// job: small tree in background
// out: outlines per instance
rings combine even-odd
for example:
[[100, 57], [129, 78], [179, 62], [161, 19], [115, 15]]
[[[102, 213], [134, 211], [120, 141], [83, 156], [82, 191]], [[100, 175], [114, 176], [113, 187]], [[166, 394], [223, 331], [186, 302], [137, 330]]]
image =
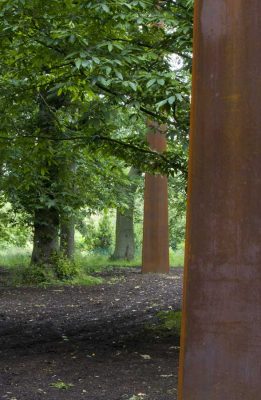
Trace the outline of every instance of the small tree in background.
[[112, 249], [113, 239], [113, 228], [111, 222], [110, 217], [107, 211], [105, 211], [101, 219], [100, 219], [96, 233], [96, 237], [93, 250], [98, 253], [104, 254], [108, 254], [110, 253]]

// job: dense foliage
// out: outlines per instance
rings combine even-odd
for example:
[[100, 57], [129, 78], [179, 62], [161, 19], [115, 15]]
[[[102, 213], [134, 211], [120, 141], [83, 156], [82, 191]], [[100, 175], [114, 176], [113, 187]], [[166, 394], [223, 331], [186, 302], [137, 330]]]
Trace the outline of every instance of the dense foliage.
[[[143, 171], [159, 171], [174, 176], [186, 176], [187, 149], [189, 117], [192, 22], [192, 0], [155, 1], [149, 0], [126, 2], [122, 0], [99, 1], [55, 0], [45, 2], [38, 0], [2, 0], [0, 8], [1, 63], [0, 70], [0, 145], [1, 189], [4, 203], [20, 216], [16, 222], [19, 227], [19, 218], [24, 220], [24, 225], [34, 226], [34, 231], [43, 230], [47, 223], [54, 228], [45, 234], [53, 237], [52, 243], [53, 249], [57, 248], [59, 223], [77, 218], [80, 212], [97, 212], [109, 207], [124, 207], [126, 200], [121, 188], [132, 184], [125, 172], [127, 166], [133, 165]], [[159, 154], [150, 150], [145, 139], [146, 122], [147, 118], [168, 124], [169, 147], [167, 153]], [[5, 222], [6, 214], [2, 210], [0, 228]], [[43, 240], [38, 236], [36, 241]]]

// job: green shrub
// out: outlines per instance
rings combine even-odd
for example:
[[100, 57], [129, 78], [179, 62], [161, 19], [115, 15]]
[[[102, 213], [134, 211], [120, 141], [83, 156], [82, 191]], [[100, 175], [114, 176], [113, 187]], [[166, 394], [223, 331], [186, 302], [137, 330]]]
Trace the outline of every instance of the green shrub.
[[32, 264], [24, 267], [21, 269], [16, 271], [16, 283], [18, 284], [39, 285], [44, 284], [57, 283], [57, 279], [60, 280], [69, 280], [73, 278], [77, 275], [79, 271], [78, 267], [75, 262], [70, 260], [66, 257], [62, 255], [58, 255], [54, 257], [54, 262], [53, 266], [37, 264], [37, 265]]
[[67, 280], [71, 279], [76, 276], [79, 272], [79, 268], [75, 261], [69, 259], [65, 256], [62, 254], [60, 254], [55, 258], [54, 263], [54, 271], [58, 279], [63, 280]]
[[157, 313], [158, 322], [151, 324], [146, 325], [146, 330], [150, 332], [153, 332], [160, 336], [167, 336], [171, 335], [172, 336], [178, 337], [180, 336], [181, 328], [181, 315], [182, 315], [180, 311], [161, 311]]
[[42, 284], [53, 281], [55, 278], [54, 273], [52, 269], [48, 268], [44, 265], [30, 265], [25, 267], [24, 267], [19, 271], [16, 272], [15, 279], [17, 284], [33, 285], [37, 285]]
[[50, 386], [60, 390], [67, 390], [73, 387], [74, 385], [70, 383], [66, 383], [60, 380], [57, 380], [59, 381], [50, 384]]
[[180, 335], [181, 327], [181, 319], [182, 315], [180, 311], [160, 311], [157, 315], [160, 321], [159, 327], [163, 330], [170, 331], [177, 335]]
[[95, 254], [108, 255], [112, 250], [114, 238], [114, 230], [111, 222], [111, 218], [108, 212], [104, 212], [104, 213], [99, 220], [98, 227], [95, 220], [91, 217], [87, 220], [81, 222], [77, 224], [77, 228], [83, 238], [77, 241], [76, 246], [79, 250], [84, 251]]
[[93, 247], [94, 252], [102, 254], [107, 254], [112, 250], [113, 238], [113, 230], [110, 218], [107, 213], [104, 213], [103, 217], [100, 219], [98, 227], [96, 232], [96, 236]]
[[76, 242], [76, 246], [79, 250], [83, 251], [87, 251], [91, 252], [94, 248], [95, 247], [96, 235], [96, 228], [94, 220], [90, 218], [86, 221], [82, 221], [78, 222], [77, 227], [77, 228], [81, 235], [81, 239], [77, 241]]

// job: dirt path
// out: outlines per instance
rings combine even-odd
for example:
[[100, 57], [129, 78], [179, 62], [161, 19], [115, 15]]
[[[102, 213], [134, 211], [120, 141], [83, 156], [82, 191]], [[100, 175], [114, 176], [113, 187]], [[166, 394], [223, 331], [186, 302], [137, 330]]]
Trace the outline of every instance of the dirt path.
[[58, 400], [84, 399], [89, 400], [136, 400], [140, 399], [157, 400], [176, 400], [177, 359], [178, 355], [177, 339], [170, 336], [158, 337], [151, 333], [144, 332], [144, 325], [155, 320], [157, 312], [161, 310], [179, 310], [181, 305], [182, 269], [174, 269], [169, 276], [161, 275], [141, 275], [139, 269], [115, 269], [102, 275], [107, 282], [102, 285], [90, 287], [14, 288], [0, 288], [0, 399], [15, 400], [35, 400], [39, 399]]

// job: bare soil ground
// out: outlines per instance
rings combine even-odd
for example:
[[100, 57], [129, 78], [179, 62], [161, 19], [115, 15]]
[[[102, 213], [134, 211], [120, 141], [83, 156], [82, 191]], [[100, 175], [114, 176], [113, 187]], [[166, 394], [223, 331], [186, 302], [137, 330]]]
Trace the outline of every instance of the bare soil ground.
[[178, 338], [172, 335], [159, 335], [143, 327], [157, 321], [157, 313], [161, 310], [181, 310], [182, 269], [173, 269], [170, 275], [141, 275], [139, 268], [111, 269], [100, 274], [105, 280], [104, 284], [90, 287], [77, 286], [73, 287], [64, 286], [43, 288], [11, 288], [0, 286], [0, 399], [13, 400], [76, 400], [80, 399], [89, 400], [175, 400], [177, 391], [178, 345]]

